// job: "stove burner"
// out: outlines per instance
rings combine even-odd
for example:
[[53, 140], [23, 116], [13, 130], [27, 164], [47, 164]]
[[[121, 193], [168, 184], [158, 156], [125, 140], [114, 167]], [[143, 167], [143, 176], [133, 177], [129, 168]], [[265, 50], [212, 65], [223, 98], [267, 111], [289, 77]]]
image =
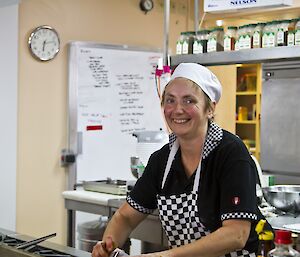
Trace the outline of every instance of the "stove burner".
[[[41, 246], [37, 245], [33, 245], [28, 247], [23, 250], [24, 251], [35, 254], [40, 256], [49, 257], [75, 257], [75, 256], [67, 254], [54, 250]], [[18, 245], [27, 241], [25, 241], [8, 236], [4, 235], [5, 236], [1, 236], [0, 239], [2, 238], [1, 243], [3, 244], [14, 248]]]

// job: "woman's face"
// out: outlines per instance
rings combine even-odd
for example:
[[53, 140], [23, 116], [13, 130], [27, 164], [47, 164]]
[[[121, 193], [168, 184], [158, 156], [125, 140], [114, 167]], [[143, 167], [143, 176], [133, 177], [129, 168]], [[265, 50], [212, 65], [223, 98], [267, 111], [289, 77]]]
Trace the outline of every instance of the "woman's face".
[[199, 135], [203, 133], [203, 129], [206, 129], [209, 117], [210, 119], [213, 113], [211, 109], [206, 107], [206, 102], [205, 95], [200, 88], [196, 88], [192, 86], [192, 82], [185, 79], [180, 78], [176, 78], [166, 87], [165, 91], [165, 95], [163, 105], [164, 115], [169, 127], [177, 136], [186, 137], [190, 138]]

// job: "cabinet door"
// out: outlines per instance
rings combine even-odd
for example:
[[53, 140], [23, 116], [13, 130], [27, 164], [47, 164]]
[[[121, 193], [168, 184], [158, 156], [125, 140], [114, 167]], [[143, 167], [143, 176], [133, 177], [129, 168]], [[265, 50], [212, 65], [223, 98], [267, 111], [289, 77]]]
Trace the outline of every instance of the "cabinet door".
[[[261, 156], [261, 164], [263, 169], [284, 174], [299, 174], [300, 168], [300, 128], [300, 104], [299, 100], [300, 92], [300, 78], [277, 78], [263, 81], [261, 125], [261, 145], [262, 149]], [[280, 72], [281, 71], [274, 71], [275, 75]], [[299, 76], [299, 71], [294, 73]]]
[[236, 83], [237, 71], [235, 65], [224, 65], [220, 66], [210, 66], [208, 67], [218, 78], [222, 85], [222, 95], [220, 100], [216, 107], [215, 116], [215, 120], [217, 124], [226, 130], [231, 131], [229, 132], [235, 133], [235, 110], [236, 106], [235, 101], [235, 95]]

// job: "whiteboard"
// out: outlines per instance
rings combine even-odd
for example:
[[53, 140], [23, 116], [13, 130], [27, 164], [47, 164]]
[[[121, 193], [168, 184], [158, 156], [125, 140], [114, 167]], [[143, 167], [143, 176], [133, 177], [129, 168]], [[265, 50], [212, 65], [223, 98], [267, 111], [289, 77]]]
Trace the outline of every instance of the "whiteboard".
[[134, 179], [130, 169], [130, 157], [136, 155], [136, 138], [131, 135], [135, 131], [150, 131], [165, 130], [164, 120], [161, 112], [160, 101], [156, 91], [155, 78], [155, 70], [158, 60], [162, 55], [159, 51], [148, 50], [125, 46], [109, 45], [85, 42], [71, 42], [69, 47], [69, 148], [77, 155], [76, 162], [72, 168], [76, 175], [74, 181], [78, 183], [84, 180], [96, 180], [108, 178], [130, 180]]

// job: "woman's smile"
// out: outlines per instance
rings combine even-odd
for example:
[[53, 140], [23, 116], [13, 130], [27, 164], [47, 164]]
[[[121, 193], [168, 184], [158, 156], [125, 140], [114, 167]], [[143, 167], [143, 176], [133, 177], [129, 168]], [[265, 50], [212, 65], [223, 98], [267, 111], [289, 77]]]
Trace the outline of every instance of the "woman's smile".
[[173, 119], [173, 122], [177, 124], [181, 124], [186, 123], [191, 119]]

